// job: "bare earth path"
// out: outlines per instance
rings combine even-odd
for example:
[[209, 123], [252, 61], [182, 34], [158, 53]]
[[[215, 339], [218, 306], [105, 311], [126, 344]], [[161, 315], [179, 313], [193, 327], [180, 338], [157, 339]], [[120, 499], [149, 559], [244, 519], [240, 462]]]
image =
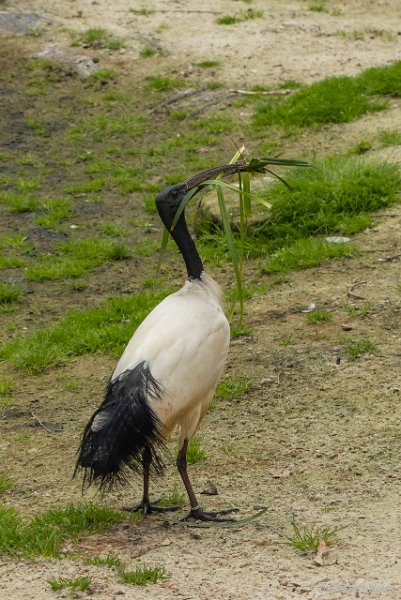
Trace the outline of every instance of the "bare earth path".
[[[253, 336], [232, 342], [227, 373], [251, 377], [255, 388], [243, 399], [222, 405], [208, 415], [202, 429], [208, 460], [190, 469], [198, 493], [211, 478], [220, 490], [217, 498], [202, 496], [205, 505], [237, 505], [247, 515], [260, 505], [269, 507], [263, 517], [243, 528], [217, 529], [164, 528], [163, 518], [154, 517], [83, 541], [80, 550], [98, 554], [114, 550], [133, 568], [140, 562], [166, 567], [168, 581], [144, 589], [119, 585], [113, 572], [73, 561], [16, 561], [0, 557], [0, 600], [68, 598], [67, 591], [51, 592], [47, 579], [90, 574], [94, 580], [90, 595], [97, 600], [128, 599], [181, 600], [334, 600], [346, 598], [401, 599], [400, 441], [401, 437], [401, 293], [400, 289], [401, 211], [400, 205], [379, 216], [375, 227], [355, 237], [361, 251], [356, 258], [289, 275], [285, 281], [248, 301], [248, 319]], [[278, 85], [290, 79], [308, 83], [331, 75], [356, 74], [368, 67], [388, 64], [401, 59], [401, 8], [399, 0], [328, 2], [324, 12], [310, 11], [308, 1], [255, 0], [250, 4], [235, 1], [151, 0], [143, 4], [127, 0], [20, 0], [0, 4], [3, 11], [34, 12], [50, 19], [39, 38], [26, 37], [26, 52], [45, 50], [51, 44], [70, 52], [70, 37], [66, 30], [81, 32], [91, 27], [103, 27], [125, 40], [122, 50], [108, 54], [91, 49], [83, 52], [107, 66], [110, 62], [131, 75], [133, 87], [155, 65], [139, 58], [142, 48], [159, 46], [165, 53], [157, 59], [157, 73], [186, 76], [200, 60], [219, 60], [218, 79], [227, 88], [248, 88], [255, 84]], [[78, 435], [86, 416], [97, 403], [113, 359], [88, 357], [63, 367], [65, 376], [89, 377], [91, 388], [83, 415], [82, 398], [57, 416], [66, 426], [55, 440], [42, 431], [42, 454], [23, 464], [16, 462], [12, 469], [21, 491], [7, 503], [28, 513], [81, 500], [79, 485], [70, 479]], [[399, 108], [395, 105], [385, 113], [366, 117], [352, 124], [316, 134], [315, 140], [303, 140], [308, 148], [319, 148], [333, 154], [383, 128], [400, 129]], [[321, 568], [282, 542], [290, 534], [293, 514], [300, 523], [344, 528]], [[345, 337], [372, 340], [378, 349], [354, 362], [342, 357], [340, 342]], [[333, 313], [333, 320], [314, 330], [300, 310], [312, 303]], [[263, 11], [263, 17], [226, 27], [215, 24], [216, 17], [250, 9]], [[56, 383], [50, 374], [42, 377], [41, 415], [57, 403]], [[138, 483], [107, 499], [116, 508], [140, 494]], [[165, 479], [156, 483], [155, 495], [180, 483], [172, 464]], [[370, 305], [368, 318], [351, 317], [343, 308], [348, 303], [358, 308]], [[155, 11], [145, 17], [134, 12], [144, 8]], [[29, 395], [30, 381], [26, 376], [21, 384]], [[0, 440], [2, 455], [13, 450]], [[63, 443], [63, 456], [52, 450], [59, 443]], [[400, 160], [399, 148], [387, 158]], [[85, 591], [76, 597], [90, 597]]]

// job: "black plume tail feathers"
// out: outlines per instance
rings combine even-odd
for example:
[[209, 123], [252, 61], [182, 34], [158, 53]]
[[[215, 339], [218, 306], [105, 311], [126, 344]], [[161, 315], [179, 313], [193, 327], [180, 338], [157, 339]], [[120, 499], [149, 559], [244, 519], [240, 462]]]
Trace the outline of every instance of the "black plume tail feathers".
[[83, 486], [88, 486], [95, 481], [99, 483], [100, 488], [110, 488], [117, 483], [125, 483], [128, 470], [142, 472], [142, 456], [145, 449], [151, 457], [151, 469], [158, 474], [164, 470], [162, 455], [164, 448], [164, 440], [161, 432], [161, 423], [149, 404], [149, 399], [162, 400], [163, 389], [153, 377], [147, 364], [143, 361], [133, 369], [125, 371], [108, 383], [103, 403], [95, 412], [85, 427], [74, 472], [74, 477], [80, 469], [84, 469]]

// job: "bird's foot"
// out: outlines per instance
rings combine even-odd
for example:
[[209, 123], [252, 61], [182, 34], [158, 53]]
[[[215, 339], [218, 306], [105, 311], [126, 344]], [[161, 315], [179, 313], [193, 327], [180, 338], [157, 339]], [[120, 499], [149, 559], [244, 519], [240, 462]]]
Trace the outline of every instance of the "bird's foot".
[[235, 512], [239, 512], [239, 508], [231, 508], [215, 511], [205, 511], [199, 506], [191, 508], [188, 514], [181, 520], [185, 521], [191, 518], [198, 520], [204, 521], [221, 522], [235, 522], [236, 519], [229, 517], [220, 517], [220, 515], [225, 515], [230, 514]]
[[153, 513], [157, 512], [161, 513], [179, 510], [182, 507], [178, 505], [164, 506], [160, 506], [157, 504], [161, 501], [159, 500], [152, 502], [148, 500], [142, 500], [139, 504], [131, 507], [127, 506], [122, 507], [122, 510], [129, 512], [142, 512], [143, 516]]

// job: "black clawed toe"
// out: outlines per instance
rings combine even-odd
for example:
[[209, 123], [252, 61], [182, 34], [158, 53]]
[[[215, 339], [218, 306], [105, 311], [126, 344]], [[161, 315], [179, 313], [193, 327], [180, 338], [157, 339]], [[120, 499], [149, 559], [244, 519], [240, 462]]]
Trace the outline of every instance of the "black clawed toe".
[[183, 518], [184, 521], [191, 518], [202, 521], [223, 522], [234, 522], [237, 520], [230, 517], [222, 518], [218, 515], [225, 515], [240, 511], [238, 508], [232, 508], [215, 511], [204, 511], [199, 505], [198, 507], [192, 508], [186, 517]]
[[178, 510], [182, 507], [178, 505], [164, 506], [159, 506], [158, 504], [159, 500], [153, 502], [147, 501], [143, 501], [139, 504], [135, 506], [131, 507], [127, 506], [121, 509], [128, 512], [138, 512], [138, 511], [142, 512], [143, 516], [156, 512], [161, 513]]

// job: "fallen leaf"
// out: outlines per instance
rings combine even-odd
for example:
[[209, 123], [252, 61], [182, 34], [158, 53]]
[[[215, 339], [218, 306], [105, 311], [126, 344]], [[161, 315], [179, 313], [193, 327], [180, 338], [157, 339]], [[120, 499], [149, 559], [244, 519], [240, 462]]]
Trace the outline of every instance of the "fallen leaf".
[[324, 562], [324, 556], [328, 551], [327, 545], [323, 539], [320, 539], [318, 545], [317, 552], [313, 560], [314, 564], [318, 566], [323, 566]]

